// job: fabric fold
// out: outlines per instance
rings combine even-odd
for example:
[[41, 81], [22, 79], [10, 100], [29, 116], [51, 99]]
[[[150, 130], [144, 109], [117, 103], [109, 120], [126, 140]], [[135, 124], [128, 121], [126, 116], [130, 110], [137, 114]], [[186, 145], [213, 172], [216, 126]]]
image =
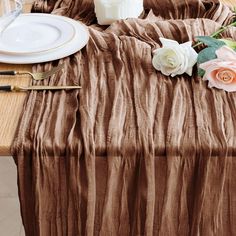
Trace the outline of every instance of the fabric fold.
[[[86, 47], [79, 52], [59, 61], [66, 65], [64, 70], [48, 80], [32, 83], [45, 85], [78, 84], [84, 89], [77, 91], [43, 92], [31, 92], [26, 99], [17, 132], [11, 149], [18, 169], [18, 182], [22, 216], [26, 236], [95, 235], [128, 235], [194, 235], [235, 235], [236, 228], [233, 224], [236, 192], [234, 190], [235, 175], [233, 171], [236, 141], [235, 137], [236, 111], [235, 94], [208, 88], [206, 82], [197, 77], [196, 70], [192, 77], [185, 75], [174, 78], [166, 77], [154, 69], [151, 63], [152, 51], [160, 46], [159, 37], [163, 37], [176, 40], [181, 43], [200, 35], [209, 35], [220, 27], [233, 19], [234, 15], [229, 8], [215, 0], [209, 1], [158, 1], [150, 0], [144, 1], [146, 10], [139, 19], [120, 20], [107, 27], [99, 27], [96, 22], [92, 1], [78, 0], [66, 0], [48, 1], [36, 0], [33, 10], [65, 15], [83, 22], [88, 25], [90, 39]], [[50, 69], [57, 62], [35, 65], [34, 71]], [[235, 38], [235, 28], [225, 32], [225, 36]]]

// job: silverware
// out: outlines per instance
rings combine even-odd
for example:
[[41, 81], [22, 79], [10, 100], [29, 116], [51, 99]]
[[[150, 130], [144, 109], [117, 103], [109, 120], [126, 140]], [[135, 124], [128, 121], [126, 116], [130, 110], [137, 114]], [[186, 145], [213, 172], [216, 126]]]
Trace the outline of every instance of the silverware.
[[32, 91], [31, 90], [41, 91], [48, 90], [65, 90], [80, 89], [83, 87], [79, 86], [34, 86], [24, 87], [20, 86], [6, 85], [2, 85], [4, 86], [0, 86], [0, 91], [13, 92]]
[[43, 72], [33, 73], [26, 71], [0, 71], [0, 75], [10, 75], [8, 76], [21, 75], [28, 74], [32, 76], [33, 79], [38, 81], [39, 80], [43, 80], [48, 78], [56, 73], [61, 70], [64, 66], [63, 64], [59, 64], [57, 67], [53, 67], [50, 71]]

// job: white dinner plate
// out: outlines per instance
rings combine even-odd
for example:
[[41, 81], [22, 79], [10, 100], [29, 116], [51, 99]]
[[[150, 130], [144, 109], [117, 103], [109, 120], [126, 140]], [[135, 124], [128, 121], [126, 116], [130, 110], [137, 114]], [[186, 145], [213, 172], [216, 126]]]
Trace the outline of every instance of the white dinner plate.
[[[22, 14], [6, 31], [2, 37], [7, 37], [2, 41], [0, 37], [0, 49], [4, 42], [5, 46], [7, 45], [8, 49], [4, 48], [4, 52], [0, 52], [0, 62], [14, 64], [29, 64], [45, 62], [56, 60], [73, 54], [83, 48], [87, 43], [89, 39], [89, 34], [86, 26], [79, 22], [66, 17], [56, 15], [39, 13], [35, 13], [31, 14]], [[25, 37], [21, 34], [22, 41], [28, 42], [28, 47], [26, 42], [24, 48], [20, 46], [18, 47], [15, 39], [10, 37], [11, 33], [15, 35], [17, 25], [18, 27], [24, 23], [22, 22], [26, 22], [23, 32], [27, 32], [28, 37]], [[44, 28], [49, 32], [50, 31], [55, 32], [51, 35], [43, 33], [42, 32]], [[31, 27], [36, 24], [39, 30], [39, 31]], [[34, 36], [37, 34], [42, 36], [38, 38]], [[21, 30], [20, 26], [17, 30]], [[30, 33], [31, 29], [34, 32]], [[33, 40], [35, 44], [31, 43]], [[23, 42], [19, 42], [20, 45]], [[9, 49], [11, 51], [7, 53]], [[44, 37], [47, 35], [49, 37]], [[64, 25], [62, 27], [59, 26]], [[61, 23], [58, 25], [56, 24]]]
[[20, 17], [7, 28], [0, 36], [0, 52], [8, 54], [20, 54], [44, 52], [55, 49], [64, 45], [73, 39], [75, 35], [75, 29], [74, 25], [69, 23], [62, 18], [54, 17], [50, 17], [43, 15], [28, 14]]

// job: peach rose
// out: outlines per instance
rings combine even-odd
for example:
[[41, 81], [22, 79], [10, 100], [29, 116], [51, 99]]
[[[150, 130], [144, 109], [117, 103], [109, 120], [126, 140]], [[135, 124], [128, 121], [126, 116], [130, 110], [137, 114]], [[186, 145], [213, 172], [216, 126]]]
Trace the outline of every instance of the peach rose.
[[230, 48], [226, 46], [224, 46], [216, 50], [217, 59], [214, 59], [206, 62], [199, 65], [199, 68], [205, 70], [205, 75], [203, 76], [203, 80], [208, 80], [209, 82], [208, 86], [211, 87], [215, 87], [219, 89], [223, 89], [226, 91], [231, 92], [236, 91], [236, 52]]

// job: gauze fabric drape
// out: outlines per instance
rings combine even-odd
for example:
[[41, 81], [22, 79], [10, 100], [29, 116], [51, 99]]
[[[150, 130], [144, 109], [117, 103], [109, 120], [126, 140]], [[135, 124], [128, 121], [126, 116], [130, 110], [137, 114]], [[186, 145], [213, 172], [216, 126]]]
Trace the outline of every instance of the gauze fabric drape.
[[[78, 91], [44, 92], [30, 92], [25, 102], [17, 132], [11, 150], [18, 168], [18, 182], [22, 216], [26, 236], [82, 236], [86, 235], [115, 236], [136, 236], [141, 235], [172, 236], [176, 235], [227, 236], [236, 234], [236, 175], [235, 171], [236, 139], [236, 94], [214, 89], [209, 89], [206, 82], [196, 76], [196, 68], [193, 77], [185, 75], [172, 78], [164, 76], [153, 68], [151, 63], [153, 50], [161, 46], [159, 36], [183, 42], [190, 40], [199, 35], [209, 35], [223, 25], [233, 20], [233, 14], [229, 8], [214, 0], [207, 1], [187, 0], [144, 1], [145, 11], [139, 19], [120, 20], [108, 27], [96, 25], [93, 1], [81, 0], [37, 0], [34, 4], [33, 11], [65, 15], [87, 24], [91, 38], [86, 47], [79, 52], [60, 61], [65, 64], [65, 69], [50, 79], [36, 83], [55, 85], [70, 84], [81, 85], [82, 89]], [[35, 65], [34, 71], [50, 69], [57, 62]], [[224, 36], [235, 38], [235, 28], [226, 32]]]

